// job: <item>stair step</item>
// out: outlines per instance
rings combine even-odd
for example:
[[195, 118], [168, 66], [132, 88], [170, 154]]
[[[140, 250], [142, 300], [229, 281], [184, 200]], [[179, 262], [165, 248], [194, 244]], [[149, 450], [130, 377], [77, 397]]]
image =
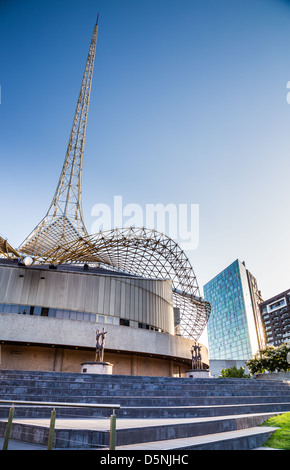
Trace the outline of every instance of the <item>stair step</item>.
[[[162, 441], [166, 445], [164, 441], [189, 438], [250, 428], [257, 426], [276, 413], [257, 413], [234, 416], [207, 418], [189, 418], [167, 420], [163, 419], [117, 419], [116, 436], [117, 447], [128, 445]], [[109, 419], [65, 419], [56, 419], [55, 430], [55, 447], [64, 448], [78, 447], [82, 448], [99, 447], [107, 447], [109, 443]], [[11, 433], [11, 439], [21, 440], [43, 445], [47, 443], [49, 422], [49, 418], [27, 419], [14, 418]], [[0, 420], [0, 438], [5, 434], [6, 421]]]
[[[226, 404], [220, 405], [198, 406], [173, 406], [149, 407], [123, 406], [116, 411], [117, 418], [138, 419], [169, 418], [187, 418], [208, 417], [234, 415], [249, 413], [274, 412], [278, 413], [288, 411], [290, 411], [290, 402], [270, 403], [234, 404], [230, 405]], [[76, 419], [80, 417], [94, 418], [97, 417], [109, 417], [112, 413], [112, 409], [100, 408], [74, 408], [62, 407], [61, 405], [56, 407], [57, 418], [65, 418], [73, 415]], [[14, 414], [15, 418], [34, 418], [49, 417], [51, 412], [52, 407], [47, 407], [31, 405], [20, 405], [16, 404]], [[0, 403], [0, 418], [6, 418], [8, 415], [8, 411], [11, 405]]]
[[[213, 434], [208, 434], [204, 435], [179, 439], [171, 439], [164, 441], [157, 441], [120, 446], [116, 446], [116, 451], [126, 451], [131, 450], [136, 451], [140, 451], [179, 450], [245, 450], [254, 449], [260, 446], [266, 442], [277, 428], [273, 427], [259, 427], [261, 426]], [[147, 464], [152, 463], [152, 454], [149, 454], [147, 458]], [[168, 455], [164, 458], [170, 458]]]
[[[141, 376], [111, 375], [99, 375], [74, 373], [54, 372], [32, 371], [18, 371], [0, 370], [0, 381], [5, 380], [7, 377], [11, 383], [12, 380], [26, 380], [31, 381], [33, 380], [38, 382], [45, 381], [50, 381], [52, 384], [56, 382], [64, 382], [62, 383], [72, 382], [82, 384], [88, 383], [101, 384], [118, 384], [123, 383], [127, 385], [132, 384], [140, 387], [144, 384], [165, 385], [175, 385], [179, 386], [181, 382], [186, 385], [190, 385], [194, 380], [195, 386], [204, 385], [209, 385], [214, 386], [233, 383], [233, 379], [229, 378], [221, 378], [213, 382], [213, 378], [198, 378], [194, 379], [190, 378], [163, 377]], [[235, 383], [241, 385], [253, 385], [279, 387], [289, 387], [289, 382], [266, 380], [261, 381], [257, 379], [234, 379]]]
[[[43, 445], [47, 444], [50, 409], [43, 406], [44, 402], [59, 402], [56, 411], [55, 448], [106, 448], [109, 443], [109, 417], [112, 413], [112, 409], [65, 408], [60, 402], [71, 403], [120, 404], [121, 408], [116, 411], [117, 419], [116, 439], [117, 450], [129, 445], [134, 449], [140, 446], [148, 446], [158, 450], [167, 449], [224, 449], [243, 449], [261, 446], [272, 432], [270, 428], [263, 429], [259, 425], [269, 417], [290, 411], [290, 383], [269, 380], [241, 379], [207, 379], [125, 376], [117, 375], [105, 376], [76, 373], [64, 373], [29, 371], [13, 371], [1, 370], [0, 375], [0, 400], [19, 400], [40, 402], [40, 406], [15, 405], [11, 439]], [[10, 403], [0, 404], [0, 437], [4, 435]]]

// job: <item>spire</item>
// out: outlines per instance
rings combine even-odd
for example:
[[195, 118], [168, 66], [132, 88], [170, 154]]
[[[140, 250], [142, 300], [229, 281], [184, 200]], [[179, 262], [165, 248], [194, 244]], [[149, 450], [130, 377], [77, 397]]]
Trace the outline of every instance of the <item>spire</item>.
[[87, 122], [93, 73], [98, 30], [98, 24], [99, 14], [98, 14], [90, 46], [80, 91], [75, 112], [73, 123], [63, 166], [57, 187], [53, 199], [46, 215], [25, 240], [18, 249], [23, 252], [32, 255], [39, 256], [48, 250], [52, 250], [53, 246], [58, 246], [60, 242], [73, 240], [75, 238], [82, 237], [87, 235], [87, 231], [84, 223], [82, 209], [82, 171]]

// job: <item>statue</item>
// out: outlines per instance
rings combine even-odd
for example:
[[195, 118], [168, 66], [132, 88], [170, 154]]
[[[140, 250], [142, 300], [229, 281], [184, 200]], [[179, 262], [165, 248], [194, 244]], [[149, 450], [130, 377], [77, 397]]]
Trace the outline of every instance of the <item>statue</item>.
[[201, 352], [202, 347], [199, 343], [195, 342], [192, 346], [190, 351], [192, 356], [191, 366], [191, 370], [186, 371], [186, 377], [197, 378], [210, 378], [210, 371], [207, 367], [202, 361], [202, 357]]
[[197, 343], [196, 343], [192, 346], [191, 350], [192, 358], [192, 369], [202, 369], [202, 359], [200, 351], [201, 351], [201, 346]]
[[99, 329], [96, 330], [96, 362], [103, 362], [104, 356], [105, 337], [107, 333], [107, 332], [104, 331], [104, 327], [101, 333]]
[[95, 362], [85, 362], [81, 364], [82, 368], [82, 373], [97, 374], [112, 374], [113, 365], [108, 362], [104, 362], [104, 355], [105, 339], [107, 332], [103, 328], [101, 332], [98, 328], [96, 331], [96, 347]]

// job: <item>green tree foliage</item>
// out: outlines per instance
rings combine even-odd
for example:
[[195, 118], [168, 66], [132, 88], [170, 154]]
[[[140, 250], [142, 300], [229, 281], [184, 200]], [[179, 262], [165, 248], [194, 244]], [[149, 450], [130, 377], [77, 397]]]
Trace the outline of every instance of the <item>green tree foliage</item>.
[[290, 345], [283, 344], [277, 347], [272, 346], [268, 346], [264, 349], [259, 350], [257, 354], [250, 360], [246, 364], [251, 373], [252, 374], [263, 373], [267, 371], [270, 372], [281, 372], [290, 371], [290, 364], [287, 360], [287, 356], [290, 351]]
[[250, 378], [250, 375], [245, 373], [245, 368], [241, 367], [239, 369], [235, 366], [233, 366], [233, 367], [225, 369], [222, 369], [220, 373], [219, 378]]

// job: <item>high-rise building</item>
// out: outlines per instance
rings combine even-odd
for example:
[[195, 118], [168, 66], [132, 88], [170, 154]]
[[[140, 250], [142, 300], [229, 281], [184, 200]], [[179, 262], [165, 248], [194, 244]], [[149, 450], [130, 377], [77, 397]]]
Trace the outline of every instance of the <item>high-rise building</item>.
[[265, 344], [265, 337], [258, 304], [262, 301], [261, 293], [258, 289], [256, 280], [252, 274], [246, 269], [245, 263], [240, 262], [238, 259], [207, 283], [204, 287], [204, 294], [205, 298], [211, 305], [211, 315], [208, 322], [208, 339], [210, 359], [217, 360], [247, 360], [251, 358], [253, 354]]
[[260, 310], [265, 327], [267, 340], [267, 343], [271, 345], [277, 346], [281, 345], [284, 341], [290, 341], [290, 289], [289, 289], [265, 301], [259, 305]]

